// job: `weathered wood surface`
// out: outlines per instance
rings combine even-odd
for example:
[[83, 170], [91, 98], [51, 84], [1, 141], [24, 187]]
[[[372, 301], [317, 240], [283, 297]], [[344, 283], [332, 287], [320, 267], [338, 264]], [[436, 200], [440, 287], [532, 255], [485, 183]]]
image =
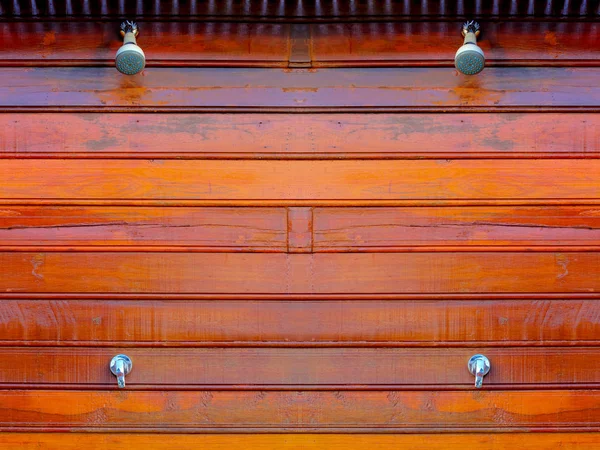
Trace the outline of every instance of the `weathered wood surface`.
[[75, 199], [96, 200], [126, 199], [187, 200], [319, 200], [326, 199], [363, 201], [372, 200], [572, 199], [600, 199], [600, 160], [457, 160], [363, 161], [359, 160], [325, 161], [236, 161], [114, 160], [58, 160], [0, 159], [0, 199], [27, 200], [71, 200]]
[[128, 299], [110, 300], [111, 295], [107, 294], [105, 299], [76, 300], [35, 298], [31, 300], [3, 298], [0, 302], [0, 346], [59, 346], [208, 347], [320, 347], [324, 346], [385, 347], [422, 347], [591, 346], [600, 344], [600, 308], [598, 299], [571, 298], [565, 293], [566, 299], [520, 299], [518, 295], [510, 299], [456, 299], [417, 300], [408, 298], [400, 300], [371, 298], [342, 300], [327, 298], [251, 299], [198, 298], [185, 300]]
[[488, 109], [500, 107], [514, 108], [525, 107], [533, 111], [541, 107], [598, 108], [600, 104], [599, 68], [549, 68], [489, 67], [476, 77], [459, 76], [453, 68], [374, 68], [313, 69], [175, 68], [149, 68], [141, 74], [130, 77], [117, 76], [114, 68], [58, 67], [33, 67], [29, 68], [0, 68], [0, 108], [35, 108], [43, 111], [69, 109], [108, 111], [121, 108], [131, 111], [146, 107], [148, 111], [197, 109], [225, 111], [234, 108], [245, 108], [259, 112], [269, 108], [303, 110], [318, 108], [333, 112], [341, 108], [377, 108], [442, 111], [448, 108], [468, 112], [469, 107]]
[[495, 114], [491, 113], [423, 114], [269, 114], [148, 114], [132, 113], [114, 114], [92, 113], [1, 113], [0, 118], [0, 157], [46, 157], [175, 158], [352, 158], [372, 159], [381, 158], [521, 158], [558, 157], [563, 158], [600, 157], [600, 114], [511, 113]]
[[380, 450], [394, 450], [405, 447], [417, 450], [460, 450], [471, 447], [486, 448], [497, 450], [512, 450], [516, 448], [528, 450], [554, 450], [558, 448], [566, 450], [596, 450], [600, 437], [600, 433], [478, 433], [471, 434], [459, 433], [429, 434], [288, 434], [178, 434], [120, 433], [116, 434], [96, 433], [29, 433], [0, 433], [0, 448], [10, 450], [17, 448], [25, 450], [83, 450], [103, 448], [118, 450], [129, 450], [133, 448], [151, 448], [157, 450], [171, 450], [175, 448], [209, 448], [213, 450], [229, 450], [236, 447], [252, 450], [320, 450], [324, 448], [335, 450], [349, 450], [369, 448]]
[[0, 290], [9, 293], [165, 293], [228, 293], [233, 294], [254, 293], [377, 294], [395, 293], [418, 294], [454, 293], [458, 294], [481, 293], [593, 293], [600, 290], [600, 253], [596, 252], [457, 252], [365, 253], [344, 254], [334, 253], [307, 254], [221, 253], [95, 252], [23, 252], [0, 252], [0, 266], [4, 268], [4, 277], [0, 278]]
[[203, 432], [250, 431], [385, 432], [437, 432], [498, 430], [509, 431], [579, 431], [598, 432], [600, 428], [600, 394], [598, 390], [496, 391], [328, 391], [320, 392], [298, 391], [94, 391], [2, 390], [0, 394], [0, 430], [5, 431], [87, 431], [186, 431]]
[[[290, 32], [294, 25], [250, 22], [141, 22], [139, 42], [146, 54], [148, 67], [172, 65], [183, 66], [287, 66], [289, 62]], [[385, 22], [333, 24], [335, 23], [307, 24], [308, 57], [315, 67], [365, 65], [407, 65], [414, 64], [452, 66], [455, 51], [461, 44], [459, 23], [433, 22]], [[40, 21], [36, 22], [0, 22], [0, 65], [112, 65], [115, 53], [122, 43], [118, 36], [118, 24], [113, 21], [76, 23], [61, 21]], [[597, 37], [600, 27], [596, 22], [483, 22], [483, 33], [478, 43], [485, 52], [488, 66], [499, 64], [528, 65], [598, 65]]]
[[95, 246], [102, 247], [111, 246], [115, 249], [126, 250], [134, 246], [177, 248], [182, 250], [243, 251], [259, 251], [282, 252], [287, 250], [288, 218], [286, 208], [171, 208], [149, 207], [134, 208], [126, 207], [3, 207], [0, 213], [0, 247], [5, 246]]
[[[451, 65], [461, 40], [454, 23], [438, 18], [464, 16], [457, 3], [420, 2], [421, 20], [392, 21], [415, 13], [416, 4], [337, 3], [341, 23], [277, 23], [283, 10], [297, 22], [322, 14], [310, 1], [294, 10], [230, 2], [213, 22], [188, 18], [143, 23], [139, 42], [148, 55], [148, 68], [138, 77], [122, 77], [111, 65], [119, 41], [111, 15], [121, 5], [84, 2], [69, 13], [57, 4], [55, 15], [81, 13], [83, 22], [28, 20], [0, 23], [0, 268], [0, 430], [24, 432], [0, 435], [0, 448], [57, 448], [211, 446], [215, 448], [467, 448], [597, 448], [600, 423], [598, 363], [600, 343], [600, 155], [597, 23], [570, 19], [595, 15], [588, 4], [535, 2], [480, 5], [476, 16], [493, 14], [480, 39], [489, 65], [478, 77], [462, 77]], [[107, 365], [116, 353], [127, 353], [135, 360], [126, 391], [119, 391]], [[482, 391], [476, 391], [465, 361], [481, 351], [493, 362]], [[498, 21], [506, 16], [572, 16], [560, 21]], [[139, 4], [142, 19], [180, 13]], [[23, 16], [52, 4], [12, 2], [10, 10], [23, 6]], [[230, 22], [240, 6], [253, 23]], [[370, 24], [355, 16], [360, 11], [387, 20]], [[196, 2], [181, 2], [182, 12]]]
[[[290, 24], [222, 23], [180, 23], [140, 22], [139, 44], [143, 49], [148, 58], [147, 62], [149, 66], [165, 64], [194, 64], [279, 66], [287, 68]], [[0, 24], [0, 65], [29, 63], [34, 66], [57, 64], [68, 66], [79, 65], [97, 65], [101, 63], [113, 66], [115, 53], [123, 43], [119, 35], [119, 22], [58, 22], [8, 22]]]
[[[460, 44], [460, 23], [436, 22], [390, 23], [313, 24], [312, 31], [314, 65], [323, 67], [362, 65], [371, 67], [379, 65], [406, 65], [415, 64], [452, 66], [456, 50]], [[556, 22], [481, 22], [482, 32], [477, 42], [485, 53], [487, 66], [511, 64], [522, 67], [528, 65], [563, 65], [594, 64], [591, 60], [597, 58], [597, 24], [581, 22], [574, 23]]]
[[600, 211], [597, 206], [476, 207], [316, 208], [248, 208], [180, 207], [176, 208], [99, 206], [62, 207], [54, 206], [7, 206], [0, 211], [0, 249], [56, 249], [109, 248], [113, 251], [130, 251], [145, 247], [158, 251], [254, 251], [277, 252], [414, 251], [423, 249], [465, 251], [496, 249], [502, 251], [518, 248], [522, 250], [553, 251], [563, 248], [595, 248], [600, 240]]
[[127, 388], [153, 390], [198, 388], [229, 389], [241, 391], [263, 389], [322, 389], [326, 387], [343, 390], [370, 389], [473, 389], [474, 378], [467, 369], [467, 362], [474, 353], [486, 354], [494, 368], [485, 378], [485, 389], [514, 389], [559, 388], [575, 389], [585, 387], [598, 389], [597, 367], [600, 363], [600, 355], [595, 348], [455, 348], [415, 349], [323, 348], [250, 348], [164, 349], [154, 348], [140, 349], [121, 347], [113, 348], [32, 348], [0, 347], [0, 360], [12, 362], [0, 367], [0, 386], [13, 389], [55, 388], [62, 389], [117, 389], [115, 378], [106, 367], [114, 354], [125, 353], [133, 360], [135, 369], [127, 377]]
[[475, 246], [490, 246], [505, 249], [515, 245], [536, 248], [552, 245], [564, 246], [573, 245], [598, 245], [600, 241], [600, 211], [596, 206], [585, 207], [581, 206], [561, 207], [544, 206], [536, 207], [474, 207], [343, 208], [314, 208], [314, 251], [392, 251], [402, 249], [414, 249], [424, 246], [454, 246], [453, 251], [466, 251]]

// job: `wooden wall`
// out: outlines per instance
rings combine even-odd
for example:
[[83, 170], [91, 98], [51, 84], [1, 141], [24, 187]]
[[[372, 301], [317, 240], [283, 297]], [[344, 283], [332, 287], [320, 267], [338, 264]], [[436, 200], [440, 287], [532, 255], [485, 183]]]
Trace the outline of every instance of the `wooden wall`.
[[[477, 77], [465, 78], [452, 68], [452, 57], [461, 40], [455, 22], [302, 23], [280, 22], [141, 23], [139, 42], [148, 56], [148, 68], [140, 75], [126, 78], [111, 66], [119, 42], [113, 21], [10, 21], [0, 24], [0, 318], [0, 448], [166, 448], [180, 447], [288, 449], [415, 448], [597, 448], [600, 437], [600, 142], [599, 31], [598, 22], [525, 21], [484, 23], [481, 43], [489, 66]], [[116, 353], [127, 353], [135, 362], [125, 390], [118, 390], [107, 364]], [[493, 368], [477, 391], [465, 363], [475, 353], [488, 355]]]

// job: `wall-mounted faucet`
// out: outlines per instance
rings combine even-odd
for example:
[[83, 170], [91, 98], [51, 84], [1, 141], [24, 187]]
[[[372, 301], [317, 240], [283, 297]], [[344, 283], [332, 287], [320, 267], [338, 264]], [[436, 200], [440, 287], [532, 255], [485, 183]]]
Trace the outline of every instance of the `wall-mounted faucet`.
[[483, 355], [477, 354], [472, 356], [468, 362], [468, 368], [471, 374], [475, 376], [475, 388], [481, 388], [483, 383], [483, 377], [489, 373], [491, 367], [489, 359]]
[[113, 375], [117, 377], [118, 387], [121, 388], [125, 388], [125, 376], [131, 372], [132, 368], [132, 361], [128, 356], [123, 354], [119, 354], [112, 358], [110, 362], [109, 368]]

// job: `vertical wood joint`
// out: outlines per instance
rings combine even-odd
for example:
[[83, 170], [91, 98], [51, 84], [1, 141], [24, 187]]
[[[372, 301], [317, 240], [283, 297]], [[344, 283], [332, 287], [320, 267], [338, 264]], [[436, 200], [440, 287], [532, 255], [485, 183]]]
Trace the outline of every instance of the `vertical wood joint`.
[[310, 25], [306, 24], [292, 24], [290, 31], [290, 47], [288, 59], [288, 68], [308, 68], [312, 67], [311, 46], [311, 40]]
[[313, 207], [291, 207], [287, 208], [288, 230], [287, 240], [289, 253], [313, 253]]

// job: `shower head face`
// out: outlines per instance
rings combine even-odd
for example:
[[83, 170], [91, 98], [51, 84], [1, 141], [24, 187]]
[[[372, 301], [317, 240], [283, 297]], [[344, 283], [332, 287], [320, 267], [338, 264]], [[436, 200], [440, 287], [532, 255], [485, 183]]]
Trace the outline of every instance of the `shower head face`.
[[128, 75], [134, 75], [142, 71], [145, 66], [145, 55], [141, 48], [135, 44], [131, 43], [126, 43], [117, 52], [115, 61], [117, 70], [122, 73]]
[[458, 71], [466, 75], [474, 75], [479, 73], [484, 69], [485, 63], [485, 57], [483, 51], [475, 44], [468, 43], [459, 48], [455, 56], [455, 66]]

